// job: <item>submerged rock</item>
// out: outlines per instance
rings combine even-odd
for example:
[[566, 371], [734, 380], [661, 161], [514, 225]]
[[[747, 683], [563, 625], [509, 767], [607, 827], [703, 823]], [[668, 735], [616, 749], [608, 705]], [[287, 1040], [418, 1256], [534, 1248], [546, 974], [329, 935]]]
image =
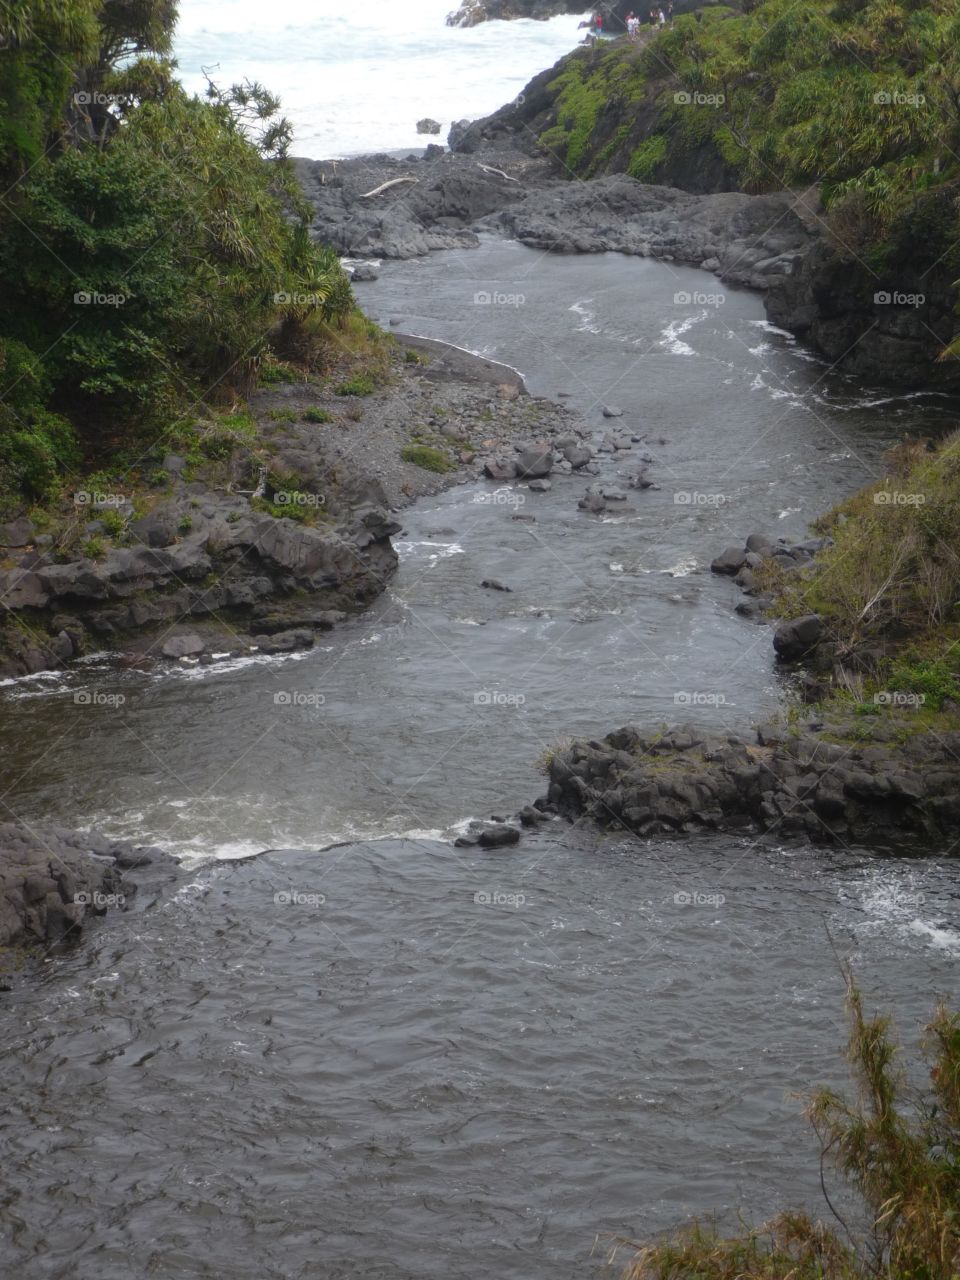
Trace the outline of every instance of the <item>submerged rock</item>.
[[464, 833], [457, 838], [454, 844], [458, 847], [479, 846], [483, 848], [494, 848], [505, 847], [518, 843], [520, 838], [520, 832], [518, 828], [503, 822], [472, 822]]

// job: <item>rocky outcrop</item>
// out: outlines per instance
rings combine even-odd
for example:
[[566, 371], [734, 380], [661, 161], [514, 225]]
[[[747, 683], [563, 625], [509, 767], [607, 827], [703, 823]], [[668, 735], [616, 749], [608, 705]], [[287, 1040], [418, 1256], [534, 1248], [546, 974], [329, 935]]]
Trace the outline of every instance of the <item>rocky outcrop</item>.
[[108, 839], [97, 832], [79, 832], [61, 828], [9, 822], [0, 824], [0, 947], [35, 945], [45, 947], [79, 939], [91, 918], [102, 916], [110, 909], [126, 909], [132, 903], [140, 878], [171, 879], [175, 873], [175, 862], [161, 850]]
[[543, 20], [565, 13], [575, 14], [583, 11], [581, 0], [462, 0], [458, 8], [447, 14], [446, 21], [447, 26], [470, 27], [492, 20], [508, 20], [520, 18]]
[[842, 724], [837, 723], [829, 741], [818, 727], [789, 730], [772, 727], [759, 730], [754, 738], [680, 728], [658, 734], [627, 726], [598, 741], [578, 741], [555, 752], [548, 765], [549, 790], [538, 806], [571, 819], [589, 817], [605, 827], [627, 830], [641, 836], [715, 830], [801, 836], [820, 841], [881, 840], [901, 833], [936, 842], [954, 838], [960, 810], [960, 732], [913, 735], [903, 745], [895, 742], [899, 727], [881, 722], [870, 727], [873, 737], [864, 742], [864, 725], [846, 725], [858, 735], [844, 741]]
[[[792, 192], [755, 196], [732, 192], [695, 196], [675, 188], [645, 184], [621, 174], [582, 183], [556, 178], [548, 162], [515, 149], [491, 147], [474, 156], [473, 151], [430, 158], [371, 157], [341, 163], [297, 161], [300, 179], [316, 210], [314, 234], [347, 254], [395, 258], [418, 257], [432, 250], [475, 246], [478, 231], [496, 231], [534, 248], [559, 253], [598, 253], [612, 251], [702, 266], [730, 283], [764, 290], [793, 272], [818, 235], [807, 208]], [[399, 176], [412, 179], [368, 198], [366, 194]]]
[[[463, 0], [458, 8], [447, 15], [446, 24], [452, 26], [469, 27], [491, 20], [510, 20], [520, 18], [543, 20], [562, 14], [580, 14], [584, 12], [583, 0]], [[630, 5], [629, 0], [603, 1], [593, 9], [602, 12], [606, 30], [626, 30], [626, 14], [634, 9], [644, 15], [644, 6]], [[719, 2], [719, 0], [674, 0], [674, 13], [678, 16]]]
[[798, 263], [795, 271], [775, 283], [766, 300], [770, 320], [807, 341], [831, 363], [841, 363], [844, 370], [867, 382], [953, 391], [960, 386], [960, 361], [940, 361], [939, 356], [957, 331], [955, 271], [944, 269], [943, 259], [952, 257], [953, 245], [920, 234], [902, 253], [891, 253], [882, 271], [824, 239]]
[[[177, 625], [216, 617], [237, 620], [256, 616], [270, 601], [299, 592], [311, 593], [314, 608], [357, 609], [378, 594], [398, 562], [389, 538], [401, 527], [376, 506], [358, 507], [341, 526], [311, 528], [252, 510], [246, 498], [208, 493], [188, 517], [180, 516], [182, 496], [158, 505], [148, 517], [131, 522], [130, 532], [141, 544], [110, 549], [101, 559], [82, 558], [60, 561], [42, 547], [15, 555], [8, 549], [13, 566], [0, 571], [0, 600], [12, 622], [0, 674], [24, 674], [55, 666], [85, 651], [89, 644], [114, 645], [147, 628], [162, 635]], [[189, 651], [163, 649], [165, 656], [183, 657], [203, 649], [202, 642]], [[189, 518], [190, 531], [178, 532]]]
[[[475, 247], [479, 241], [473, 226], [482, 217], [523, 196], [523, 188], [516, 179], [518, 173], [545, 172], [547, 166], [526, 159], [507, 176], [493, 171], [495, 163], [484, 170], [478, 163], [441, 156], [399, 158], [379, 155], [340, 162], [296, 160], [297, 177], [316, 213], [310, 234], [346, 255], [404, 259], [425, 255], [432, 250]], [[375, 190], [399, 178], [408, 179], [372, 195]]]

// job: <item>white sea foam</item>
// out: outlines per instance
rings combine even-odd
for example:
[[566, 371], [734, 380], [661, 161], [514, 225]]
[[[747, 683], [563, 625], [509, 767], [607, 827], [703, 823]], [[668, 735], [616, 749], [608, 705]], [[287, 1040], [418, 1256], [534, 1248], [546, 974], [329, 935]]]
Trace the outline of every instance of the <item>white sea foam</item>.
[[698, 323], [706, 319], [709, 313], [705, 310], [692, 316], [688, 316], [681, 320], [673, 321], [662, 330], [659, 345], [674, 355], [687, 356], [693, 356], [697, 353], [690, 345], [682, 340], [682, 335], [686, 333]]
[[[175, 52], [186, 88], [201, 94], [207, 86], [202, 69], [207, 66], [216, 82], [227, 85], [247, 79], [259, 80], [282, 97], [283, 109], [295, 128], [294, 154], [319, 158], [422, 147], [430, 141], [443, 141], [453, 120], [486, 115], [517, 96], [531, 79], [580, 40], [577, 15], [562, 15], [543, 22], [528, 20], [487, 22], [472, 28], [448, 28], [443, 21], [456, 0], [409, 0], [400, 8], [391, 0], [368, 0], [361, 10], [349, 10], [331, 0], [274, 0], [267, 16], [259, 0], [181, 0]], [[417, 119], [431, 117], [442, 124], [439, 139], [416, 134]]]

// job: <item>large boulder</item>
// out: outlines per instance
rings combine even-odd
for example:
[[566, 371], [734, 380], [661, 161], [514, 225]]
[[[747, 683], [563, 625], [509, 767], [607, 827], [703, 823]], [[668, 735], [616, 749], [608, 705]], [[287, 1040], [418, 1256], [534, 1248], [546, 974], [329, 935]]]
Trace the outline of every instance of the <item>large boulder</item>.
[[747, 552], [745, 547], [729, 546], [711, 562], [711, 569], [713, 573], [728, 575], [736, 575], [746, 562]]
[[586, 465], [591, 461], [593, 456], [592, 451], [588, 446], [580, 444], [574, 444], [564, 448], [562, 452], [566, 461], [569, 462], [573, 470], [578, 470]]
[[525, 479], [544, 478], [550, 475], [553, 467], [553, 452], [551, 446], [544, 444], [538, 444], [532, 447], [523, 449], [519, 454], [516, 463], [518, 476]]
[[824, 631], [823, 619], [818, 614], [809, 614], [780, 624], [775, 633], [773, 641], [774, 647], [781, 661], [796, 661], [807, 655], [823, 637]]

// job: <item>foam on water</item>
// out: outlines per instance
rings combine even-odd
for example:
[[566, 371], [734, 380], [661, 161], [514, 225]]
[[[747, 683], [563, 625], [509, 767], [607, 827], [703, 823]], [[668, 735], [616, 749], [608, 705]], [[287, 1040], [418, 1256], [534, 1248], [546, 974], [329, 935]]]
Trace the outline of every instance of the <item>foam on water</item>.
[[[217, 83], [229, 85], [247, 78], [260, 81], [282, 98], [284, 112], [295, 126], [294, 154], [322, 158], [422, 147], [429, 141], [444, 141], [452, 121], [486, 115], [517, 96], [533, 76], [557, 60], [581, 39], [576, 15], [562, 15], [544, 22], [529, 20], [487, 22], [473, 28], [450, 28], [444, 20], [455, 0], [409, 0], [400, 7], [391, 0], [371, 0], [355, 11], [329, 0], [275, 0], [267, 13], [258, 0], [182, 0], [175, 49], [182, 80], [190, 91], [202, 93], [206, 87], [205, 67]], [[422, 116], [434, 118], [442, 125], [439, 137], [417, 135], [415, 124]]]
[[688, 344], [682, 340], [682, 335], [709, 316], [707, 310], [702, 313], [671, 322], [661, 332], [661, 337], [659, 345], [674, 355], [691, 356], [696, 354], [695, 350]]

